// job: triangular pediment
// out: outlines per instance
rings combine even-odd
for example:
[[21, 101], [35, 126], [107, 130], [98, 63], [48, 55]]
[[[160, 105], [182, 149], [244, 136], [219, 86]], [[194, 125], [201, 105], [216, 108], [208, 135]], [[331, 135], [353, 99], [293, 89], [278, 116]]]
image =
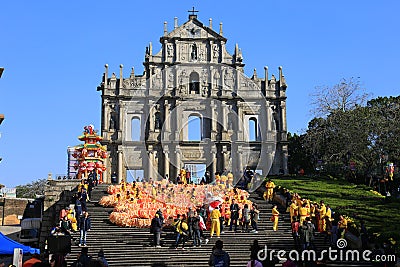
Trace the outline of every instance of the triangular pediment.
[[177, 28], [167, 34], [164, 38], [168, 38], [191, 39], [195, 38], [196, 39], [215, 39], [222, 40], [226, 41], [226, 38], [216, 32], [212, 29], [204, 25], [198, 20], [196, 18], [192, 18]]

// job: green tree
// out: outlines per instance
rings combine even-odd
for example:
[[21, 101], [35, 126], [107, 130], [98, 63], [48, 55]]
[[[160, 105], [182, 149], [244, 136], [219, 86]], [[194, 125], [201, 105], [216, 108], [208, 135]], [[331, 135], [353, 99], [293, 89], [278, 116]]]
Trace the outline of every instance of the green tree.
[[352, 109], [344, 111], [340, 109], [332, 111], [329, 115], [324, 118], [315, 118], [310, 122], [304, 138], [302, 139], [304, 147], [309, 155], [316, 159], [323, 160], [327, 171], [336, 174], [348, 175], [349, 169], [349, 163], [354, 161], [358, 173], [365, 177], [369, 175], [373, 175], [379, 167], [381, 155], [388, 155], [388, 160], [398, 163], [400, 150], [400, 121], [398, 117], [400, 116], [400, 97], [379, 97], [368, 102], [366, 106], [356, 106]]
[[311, 104], [312, 108], [311, 113], [318, 117], [325, 117], [330, 114], [334, 112], [339, 110], [343, 112], [354, 109], [356, 107], [365, 104], [369, 96], [362, 87], [358, 78], [351, 77], [346, 79], [344, 77], [339, 83], [332, 86], [317, 86], [311, 94]]
[[47, 181], [46, 179], [40, 179], [24, 185], [20, 185], [16, 186], [16, 193], [17, 197], [22, 198], [35, 198], [37, 194], [38, 195], [44, 195], [44, 192]]
[[304, 147], [302, 139], [303, 139], [305, 135], [300, 135], [288, 133], [287, 141], [289, 142], [288, 147], [288, 152], [289, 156], [288, 159], [288, 163], [289, 173], [296, 174], [301, 168], [307, 173], [311, 173], [313, 170], [312, 160], [310, 156]]

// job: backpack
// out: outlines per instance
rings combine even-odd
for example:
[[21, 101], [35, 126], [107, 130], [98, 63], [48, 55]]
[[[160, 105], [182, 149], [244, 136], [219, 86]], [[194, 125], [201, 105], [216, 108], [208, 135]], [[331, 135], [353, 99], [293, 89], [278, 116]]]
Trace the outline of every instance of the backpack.
[[181, 224], [181, 220], [179, 219], [173, 224], [173, 228], [175, 232], [178, 232], [178, 225]]

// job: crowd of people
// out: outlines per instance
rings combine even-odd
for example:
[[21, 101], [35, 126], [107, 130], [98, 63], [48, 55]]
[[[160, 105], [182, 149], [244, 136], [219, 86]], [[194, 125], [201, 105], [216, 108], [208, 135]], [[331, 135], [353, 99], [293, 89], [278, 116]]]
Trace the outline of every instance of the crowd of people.
[[118, 185], [110, 185], [108, 189], [109, 195], [102, 197], [99, 203], [104, 206], [113, 206], [114, 210], [110, 215], [110, 221], [120, 226], [137, 227], [149, 227], [154, 236], [153, 246], [160, 247], [160, 235], [162, 227], [174, 227], [176, 234], [175, 249], [181, 244], [184, 250], [187, 240], [193, 240], [193, 247], [209, 242], [204, 233], [209, 231], [209, 237], [219, 237], [227, 229], [237, 232], [239, 227], [244, 232], [259, 233], [257, 224], [260, 212], [256, 204], [247, 199], [249, 195], [247, 191], [228, 186], [224, 183], [230, 178], [218, 177], [215, 184], [200, 185], [183, 183], [174, 184], [165, 179], [160, 181], [137, 182], [127, 183], [123, 181]]
[[348, 224], [348, 219], [342, 215], [341, 215], [334, 219], [334, 213], [329, 204], [325, 204], [323, 200], [318, 203], [301, 197], [295, 192], [290, 199], [290, 206], [287, 202], [287, 209], [290, 215], [291, 222], [292, 234], [296, 247], [300, 249], [306, 249], [310, 248], [315, 249], [314, 241], [315, 231], [325, 235], [325, 243], [329, 242], [329, 244], [335, 246], [338, 239], [343, 238], [347, 230]]
[[[104, 206], [113, 206], [114, 210], [110, 216], [110, 221], [120, 226], [137, 227], [149, 227], [152, 219], [156, 211], [161, 209], [167, 225], [171, 224], [178, 214], [187, 214], [188, 208], [195, 209], [200, 208], [207, 209], [211, 212], [213, 208], [220, 206], [221, 220], [227, 221], [230, 220], [230, 211], [229, 206], [234, 198], [240, 208], [238, 211], [238, 218], [233, 218], [236, 222], [243, 217], [242, 212], [246, 203], [249, 210], [254, 204], [248, 199], [249, 192], [231, 187], [221, 186], [221, 183], [203, 185], [191, 184], [175, 184], [165, 180], [159, 181], [138, 182], [126, 183], [123, 181], [118, 185], [112, 185], [107, 188], [110, 195], [104, 197], [98, 202]], [[211, 220], [207, 217], [205, 222], [211, 224]], [[250, 223], [246, 215], [244, 219]]]

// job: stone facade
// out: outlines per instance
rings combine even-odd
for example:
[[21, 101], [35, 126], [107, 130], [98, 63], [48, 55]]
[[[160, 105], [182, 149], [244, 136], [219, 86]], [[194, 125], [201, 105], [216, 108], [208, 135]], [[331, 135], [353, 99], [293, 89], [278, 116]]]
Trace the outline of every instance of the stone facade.
[[[270, 174], [287, 173], [286, 81], [280, 66], [277, 79], [273, 74], [269, 79], [267, 66], [264, 68], [265, 78], [258, 78], [256, 70], [250, 79], [243, 74], [244, 63], [241, 51], [236, 43], [233, 54], [228, 53], [226, 46], [227, 39], [223, 35], [221, 23], [218, 33], [212, 29], [212, 20], [208, 27], [202, 24], [195, 15], [190, 15], [188, 21], [179, 26], [176, 17], [173, 30], [169, 32], [165, 22], [164, 34], [160, 39], [162, 49], [154, 55], [151, 42], [146, 49], [143, 75], [136, 75], [133, 68], [129, 77], [123, 77], [123, 68], [121, 64], [119, 77], [113, 72], [110, 78], [107, 64], [102, 82], [97, 88], [102, 94], [101, 132], [103, 139], [102, 144], [107, 146], [109, 156], [104, 181], [110, 182], [111, 173], [116, 172], [119, 180], [126, 179], [126, 170], [143, 170], [145, 178], [159, 179], [167, 174], [173, 181], [184, 164], [205, 164], [209, 173], [226, 170], [232, 171], [239, 178], [246, 167], [262, 172], [264, 176]], [[191, 139], [191, 131], [197, 131], [188, 126], [194, 117], [199, 123], [199, 139]]]

